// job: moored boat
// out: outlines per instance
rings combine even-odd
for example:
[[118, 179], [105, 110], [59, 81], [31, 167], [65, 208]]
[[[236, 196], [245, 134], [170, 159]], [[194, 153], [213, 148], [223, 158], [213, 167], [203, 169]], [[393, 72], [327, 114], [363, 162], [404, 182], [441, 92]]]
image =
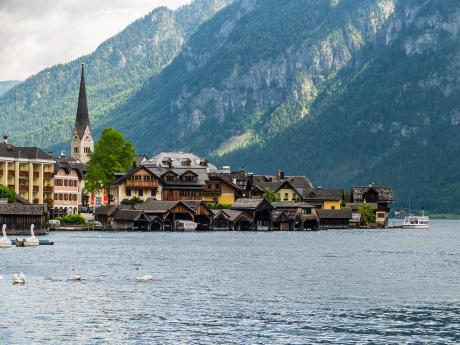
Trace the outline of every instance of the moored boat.
[[402, 223], [402, 228], [411, 229], [428, 229], [430, 226], [430, 218], [427, 216], [407, 216], [404, 220], [403, 225]]

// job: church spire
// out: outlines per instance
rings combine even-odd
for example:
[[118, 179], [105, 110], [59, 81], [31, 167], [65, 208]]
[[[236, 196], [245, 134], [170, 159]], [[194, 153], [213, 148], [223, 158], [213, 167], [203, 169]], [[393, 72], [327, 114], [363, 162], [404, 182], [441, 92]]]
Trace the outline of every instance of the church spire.
[[86, 128], [90, 126], [89, 119], [87, 102], [85, 82], [84, 71], [84, 65], [82, 62], [81, 69], [81, 77], [79, 95], [78, 103], [77, 114], [75, 125], [75, 127], [77, 130], [79, 137], [82, 138], [86, 129]]

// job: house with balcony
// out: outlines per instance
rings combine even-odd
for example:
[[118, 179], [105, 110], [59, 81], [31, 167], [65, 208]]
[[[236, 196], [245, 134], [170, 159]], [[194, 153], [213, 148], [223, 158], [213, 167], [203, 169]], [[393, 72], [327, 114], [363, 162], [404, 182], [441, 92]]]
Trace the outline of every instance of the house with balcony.
[[42, 150], [36, 147], [19, 147], [8, 143], [8, 137], [5, 136], [0, 146], [0, 184], [9, 187], [16, 192], [16, 194], [27, 201], [32, 204], [47, 204], [51, 206], [53, 201], [53, 181], [55, 160]]
[[302, 197], [302, 191], [306, 189], [310, 189], [314, 187], [307, 177], [303, 176], [289, 176], [284, 173], [284, 171], [278, 171], [276, 175], [271, 176], [267, 175], [249, 175], [250, 193], [252, 197], [261, 198], [267, 189], [275, 192], [280, 200], [285, 202], [290, 201], [301, 201]]

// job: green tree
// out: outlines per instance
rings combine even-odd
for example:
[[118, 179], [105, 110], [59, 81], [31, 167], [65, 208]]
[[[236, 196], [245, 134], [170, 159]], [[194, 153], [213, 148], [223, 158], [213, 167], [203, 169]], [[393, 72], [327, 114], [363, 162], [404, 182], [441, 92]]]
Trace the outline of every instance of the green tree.
[[85, 219], [80, 215], [67, 215], [56, 219], [58, 220], [64, 225], [81, 225], [85, 224]]
[[108, 189], [114, 180], [115, 173], [124, 172], [128, 170], [132, 167], [132, 163], [136, 153], [133, 145], [130, 141], [126, 141], [123, 135], [113, 128], [106, 128], [102, 133], [100, 138], [95, 145], [95, 149], [90, 155], [90, 160], [88, 164], [87, 171], [85, 178], [85, 191], [90, 192], [98, 192], [104, 189]]
[[366, 226], [370, 226], [375, 224], [376, 220], [376, 215], [374, 209], [368, 204], [363, 204], [359, 206], [358, 210], [361, 215], [361, 219], [363, 224]]
[[276, 193], [268, 188], [266, 188], [264, 194], [263, 193], [263, 198], [267, 201], [271, 203], [275, 202], [279, 202], [280, 200], [280, 199]]
[[15, 191], [10, 188], [6, 186], [0, 186], [0, 198], [7, 198], [10, 203], [12, 203], [16, 202], [16, 195]]

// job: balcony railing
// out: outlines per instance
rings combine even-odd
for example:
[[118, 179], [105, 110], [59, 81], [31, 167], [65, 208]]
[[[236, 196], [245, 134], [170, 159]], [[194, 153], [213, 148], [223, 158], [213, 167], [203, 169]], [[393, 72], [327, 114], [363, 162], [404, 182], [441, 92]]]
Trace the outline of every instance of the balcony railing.
[[24, 184], [20, 184], [19, 186], [19, 190], [22, 191], [28, 191], [29, 189], [29, 185]]
[[20, 171], [19, 174], [19, 176], [23, 177], [27, 177], [29, 176], [29, 172], [27, 171]]
[[53, 187], [51, 186], [44, 186], [43, 188], [44, 192], [51, 192], [53, 191]]
[[129, 180], [127, 181], [126, 182], [126, 187], [129, 188], [158, 188], [159, 186], [159, 182], [157, 181], [133, 181]]
[[15, 170], [8, 170], [8, 176], [10, 177], [14, 177], [15, 175]]
[[54, 175], [53, 172], [44, 172], [44, 178], [48, 179], [53, 178]]

